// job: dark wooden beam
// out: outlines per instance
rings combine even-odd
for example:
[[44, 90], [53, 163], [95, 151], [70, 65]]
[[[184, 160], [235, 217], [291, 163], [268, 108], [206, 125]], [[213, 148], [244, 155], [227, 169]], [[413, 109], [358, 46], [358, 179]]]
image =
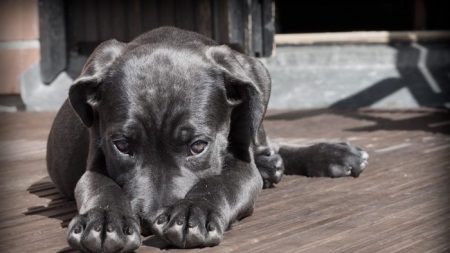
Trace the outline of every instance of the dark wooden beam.
[[275, 44], [274, 46], [275, 28], [275, 4], [273, 0], [262, 0], [262, 19], [263, 41], [263, 54], [260, 56], [266, 57], [270, 57], [272, 54]]
[[159, 25], [162, 26], [175, 26], [176, 21], [175, 20], [175, 1], [173, 0], [159, 0], [158, 5], [159, 3], [158, 9], [160, 13], [159, 18]]
[[414, 3], [414, 30], [425, 30], [426, 28], [426, 23], [427, 19], [426, 14], [426, 8], [425, 1], [423, 0], [415, 0]]
[[250, 48], [251, 55], [259, 57], [262, 56], [264, 52], [263, 49], [264, 42], [263, 37], [263, 21], [262, 12], [263, 10], [262, 1], [256, 0], [248, 0], [251, 2], [250, 9], [249, 17], [251, 20], [251, 26], [249, 26], [249, 30], [251, 30], [249, 39], [250, 43], [251, 49]]
[[228, 33], [228, 44], [232, 47], [237, 50], [248, 54], [250, 53], [246, 44], [245, 31], [247, 28], [248, 23], [247, 18], [248, 9], [245, 1], [239, 0], [228, 0], [227, 17], [228, 23], [227, 21]]
[[39, 0], [39, 15], [40, 47], [41, 55], [40, 68], [42, 81], [47, 84], [52, 82], [58, 75], [61, 71], [65, 70], [67, 61], [66, 40], [65, 20], [64, 1], [62, 0]]
[[275, 33], [274, 24], [274, 7], [273, 0], [213, 0], [214, 38], [221, 43], [227, 44], [236, 50], [252, 56], [263, 57], [271, 56], [274, 44], [274, 37]]
[[211, 38], [213, 37], [213, 5], [211, 0], [198, 0], [194, 3], [196, 3], [195, 8], [195, 30], [202, 34]]
[[143, 12], [141, 17], [142, 19], [142, 31], [145, 32], [149, 31], [159, 26], [159, 16], [160, 14], [158, 8], [158, 4], [157, 0], [141, 0], [141, 4]]

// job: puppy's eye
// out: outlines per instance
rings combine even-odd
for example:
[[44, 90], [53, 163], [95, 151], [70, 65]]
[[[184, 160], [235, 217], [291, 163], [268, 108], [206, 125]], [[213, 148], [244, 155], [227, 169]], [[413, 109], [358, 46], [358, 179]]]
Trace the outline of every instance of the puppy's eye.
[[117, 150], [122, 153], [125, 154], [132, 155], [132, 153], [130, 149], [129, 144], [126, 139], [120, 139], [118, 140], [114, 140], [113, 143]]
[[192, 155], [197, 155], [203, 152], [205, 149], [208, 143], [205, 141], [199, 140], [190, 145], [190, 151]]

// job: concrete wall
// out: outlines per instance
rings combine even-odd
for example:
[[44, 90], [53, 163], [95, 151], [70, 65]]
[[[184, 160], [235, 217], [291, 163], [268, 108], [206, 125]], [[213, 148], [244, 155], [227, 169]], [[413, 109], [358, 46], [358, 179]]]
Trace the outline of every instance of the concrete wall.
[[271, 73], [273, 82], [272, 95], [269, 107], [279, 109], [297, 109], [330, 107], [339, 108], [354, 108], [365, 107], [388, 108], [414, 108], [420, 106], [443, 106], [450, 107], [450, 46], [446, 44], [414, 44], [391, 44], [329, 45], [285, 46], [278, 45], [274, 56], [263, 60]]
[[[338, 44], [293, 46], [277, 45], [274, 57], [261, 59], [269, 70], [273, 80], [271, 101], [268, 106], [272, 109], [288, 109], [339, 108], [353, 109], [363, 107], [386, 108], [416, 108], [420, 106], [445, 107], [450, 108], [450, 45], [442, 43], [369, 44]], [[27, 109], [32, 111], [57, 110], [67, 96], [67, 91], [72, 82], [73, 73], [78, 73], [87, 58], [71, 55], [67, 72], [62, 73], [51, 85], [44, 85], [40, 79], [38, 64], [22, 74], [22, 97]]]
[[38, 62], [40, 57], [39, 48], [38, 4], [38, 0], [0, 0], [0, 75], [2, 78], [0, 82], [0, 95], [18, 95], [20, 92], [20, 75], [33, 64]]

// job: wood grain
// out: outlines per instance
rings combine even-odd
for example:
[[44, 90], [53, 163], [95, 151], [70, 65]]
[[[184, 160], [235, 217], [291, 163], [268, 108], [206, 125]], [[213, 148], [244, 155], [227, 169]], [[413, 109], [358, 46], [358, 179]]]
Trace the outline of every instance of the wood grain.
[[[189, 250], [185, 252], [413, 252], [450, 252], [450, 220], [450, 115], [449, 111], [427, 110], [405, 111], [382, 111], [372, 110], [349, 112], [320, 110], [316, 111], [273, 111], [268, 113], [265, 123], [266, 131], [271, 135], [274, 142], [311, 143], [327, 140], [337, 141], [341, 140], [348, 141], [366, 148], [371, 156], [368, 169], [358, 179], [348, 178], [333, 179], [287, 176], [275, 188], [264, 190], [257, 202], [254, 214], [235, 225], [231, 231], [226, 232], [224, 242], [217, 247]], [[65, 241], [66, 225], [76, 212], [75, 204], [62, 198], [47, 177], [45, 163], [45, 148], [47, 136], [54, 113], [2, 113], [0, 128], [0, 252], [72, 252]], [[156, 237], [143, 238], [143, 245], [137, 252], [159, 252], [161, 243]]]

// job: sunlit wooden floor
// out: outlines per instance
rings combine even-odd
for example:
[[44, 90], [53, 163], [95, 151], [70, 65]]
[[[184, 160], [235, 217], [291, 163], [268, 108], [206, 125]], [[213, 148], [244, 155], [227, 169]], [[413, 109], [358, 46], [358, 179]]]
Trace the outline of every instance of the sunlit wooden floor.
[[[264, 190], [258, 201], [254, 215], [243, 220], [230, 231], [226, 233], [224, 242], [218, 247], [190, 250], [189, 252], [416, 252], [450, 252], [450, 112], [422, 109], [414, 111], [371, 111], [347, 112], [325, 111], [270, 112], [265, 122], [266, 130], [275, 142], [308, 143], [327, 140], [337, 141], [346, 140], [366, 148], [370, 153], [369, 168], [358, 178], [345, 178], [335, 179], [286, 176], [276, 188]], [[45, 153], [46, 139], [54, 113], [0, 113], [0, 252], [47, 252], [72, 251], [65, 242], [66, 225], [76, 212], [75, 204], [62, 198], [46, 177]], [[143, 245], [137, 252], [160, 252], [158, 239], [150, 237], [144, 239]]]

